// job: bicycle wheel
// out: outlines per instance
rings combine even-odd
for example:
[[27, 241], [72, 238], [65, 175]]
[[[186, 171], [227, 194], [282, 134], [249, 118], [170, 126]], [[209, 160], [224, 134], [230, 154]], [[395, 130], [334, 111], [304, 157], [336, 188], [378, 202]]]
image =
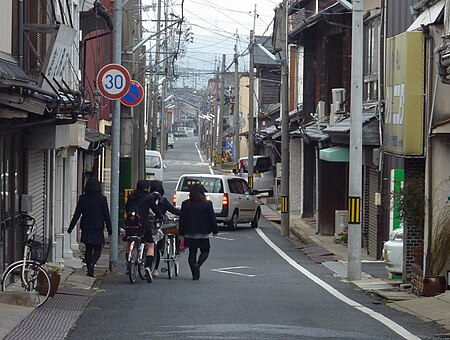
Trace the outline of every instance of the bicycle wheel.
[[[141, 254], [139, 256], [139, 261], [138, 270], [139, 276], [142, 280], [146, 280], [145, 272], [146, 256], [146, 249], [145, 246]], [[153, 272], [153, 269], [152, 270]]]
[[139, 250], [137, 246], [136, 247], [136, 242], [133, 241], [131, 245], [130, 246], [130, 256], [129, 261], [130, 267], [128, 273], [130, 283], [134, 284], [136, 281], [138, 273], [138, 269], [139, 263], [138, 265]]
[[169, 279], [170, 279], [175, 276], [175, 260], [174, 262], [175, 254], [175, 245], [174, 238], [170, 238], [168, 241], [167, 250], [167, 263], [168, 275]]
[[[154, 254], [154, 258], [151, 269], [152, 273], [153, 276], [159, 267], [161, 260], [161, 250], [159, 249], [158, 248], [156, 244], [155, 245]], [[158, 264], [158, 268], [157, 266]]]
[[33, 261], [27, 260], [24, 265], [21, 263], [16, 263], [14, 266], [7, 268], [3, 276], [2, 285], [2, 290], [8, 292], [24, 292], [28, 295], [30, 304], [31, 306], [36, 307], [40, 306], [46, 302], [50, 295], [50, 279], [47, 273], [41, 265]]

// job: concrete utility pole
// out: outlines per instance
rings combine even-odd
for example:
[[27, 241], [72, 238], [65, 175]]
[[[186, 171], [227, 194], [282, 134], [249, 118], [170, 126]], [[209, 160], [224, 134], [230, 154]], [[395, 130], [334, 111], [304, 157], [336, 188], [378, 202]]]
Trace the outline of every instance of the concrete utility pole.
[[166, 155], [166, 127], [167, 119], [166, 100], [165, 102], [166, 96], [166, 86], [168, 74], [168, 57], [167, 59], [169, 49], [168, 42], [168, 7], [164, 1], [164, 42], [165, 49], [164, 64], [163, 70], [164, 68], [164, 75], [165, 81], [160, 85], [162, 86], [161, 103], [161, 115], [160, 138], [160, 153], [164, 159]]
[[220, 112], [218, 116], [218, 127], [217, 158], [217, 162], [216, 167], [221, 168], [222, 161], [223, 145], [223, 122], [225, 110], [225, 80], [226, 56], [227, 55], [223, 54], [222, 61], [222, 72], [220, 88]]
[[348, 219], [348, 271], [347, 275], [349, 280], [361, 280], [361, 224], [360, 220], [362, 204], [361, 194], [362, 178], [362, 96], [363, 74], [363, 0], [353, 0], [352, 35], [351, 101], [351, 112], [350, 149], [349, 180]]
[[249, 97], [248, 134], [248, 183], [251, 189], [253, 189], [253, 178], [254, 168], [253, 163], [254, 157], [254, 91], [254, 32], [252, 29], [250, 32], [249, 54], [250, 58], [249, 75]]
[[217, 152], [217, 146], [216, 148], [217, 138], [217, 132], [218, 114], [219, 84], [219, 69], [217, 66], [215, 87], [216, 87], [215, 91], [214, 106], [214, 118], [212, 126], [212, 146], [211, 153], [212, 151], [211, 159], [212, 165], [215, 165]]
[[285, 0], [282, 26], [282, 63], [281, 86], [281, 130], [282, 134], [281, 157], [282, 174], [281, 183], [281, 234], [284, 236], [289, 236], [290, 230], [289, 196], [289, 157], [289, 108], [288, 103], [289, 99], [288, 84], [289, 79], [288, 56], [288, 35], [287, 22], [288, 17], [289, 1]]
[[157, 69], [159, 63], [160, 51], [160, 34], [161, 28], [160, 30], [161, 12], [161, 0], [158, 0], [157, 17], [157, 25], [155, 53], [155, 68], [156, 68], [154, 84], [154, 89], [152, 99], [152, 133], [151, 150], [156, 150], [157, 149], [158, 121], [158, 104], [159, 100], [158, 99], [159, 95], [158, 88], [159, 84], [158, 83], [159, 77]]
[[236, 39], [234, 59], [235, 69], [235, 79], [234, 108], [233, 112], [234, 116], [233, 122], [234, 120], [234, 159], [236, 163], [236, 171], [238, 171], [239, 164], [238, 164], [240, 157], [240, 134], [239, 136], [240, 128], [240, 112], [239, 108], [240, 84], [240, 78], [238, 69], [239, 63], [239, 55], [237, 51], [237, 45], [238, 35], [236, 30]]
[[[120, 158], [120, 128], [121, 104], [120, 100], [113, 101], [112, 116], [112, 128], [111, 135], [112, 139], [111, 164], [111, 200], [110, 204], [111, 208], [111, 217], [112, 225], [117, 228], [119, 221], [119, 180]], [[114, 22], [115, 20], [113, 36], [113, 62], [122, 65], [122, 59], [121, 55], [122, 49], [122, 10], [123, 4], [122, 0], [116, 0], [114, 3]], [[118, 234], [116, 228], [111, 237], [109, 259], [109, 268], [110, 272], [115, 274], [117, 272], [118, 250]]]

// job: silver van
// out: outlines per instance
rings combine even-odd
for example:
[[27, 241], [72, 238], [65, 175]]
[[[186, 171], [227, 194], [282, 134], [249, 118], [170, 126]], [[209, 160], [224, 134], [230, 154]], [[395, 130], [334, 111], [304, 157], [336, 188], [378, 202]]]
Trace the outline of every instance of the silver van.
[[[269, 156], [255, 155], [253, 158], [253, 189], [259, 192], [268, 192], [269, 196], [273, 196], [273, 192], [275, 183], [274, 169], [271, 158]], [[248, 157], [244, 157], [239, 159], [239, 170], [237, 175], [247, 180], [248, 180]]]
[[229, 229], [235, 230], [238, 223], [251, 223], [251, 228], [257, 228], [261, 212], [260, 205], [263, 203], [253, 194], [257, 193], [250, 189], [247, 183], [242, 177], [231, 175], [193, 174], [184, 174], [179, 178], [173, 198], [173, 205], [180, 209], [183, 201], [188, 199], [190, 187], [194, 184], [201, 184], [206, 190], [206, 196], [213, 204], [214, 211], [218, 222], [222, 224], [227, 225]]
[[165, 166], [161, 155], [159, 151], [153, 150], [145, 150], [145, 179], [150, 180], [156, 180], [163, 181], [163, 175]]

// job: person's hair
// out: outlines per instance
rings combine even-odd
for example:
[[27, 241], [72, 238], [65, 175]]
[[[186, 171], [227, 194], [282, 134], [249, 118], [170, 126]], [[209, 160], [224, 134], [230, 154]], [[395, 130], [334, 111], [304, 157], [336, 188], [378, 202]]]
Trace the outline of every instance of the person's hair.
[[87, 194], [99, 194], [102, 192], [102, 188], [100, 183], [97, 178], [93, 177], [90, 177], [86, 182], [84, 188], [84, 193]]
[[144, 190], [149, 188], [150, 186], [150, 181], [143, 179], [139, 180], [138, 179], [136, 186], [136, 191], [144, 191]]
[[159, 180], [151, 180], [150, 183], [150, 192], [158, 192], [162, 197], [164, 194], [163, 182]]
[[205, 191], [206, 191], [202, 184], [193, 184], [190, 188], [189, 194], [189, 198], [192, 203], [197, 203], [206, 200]]

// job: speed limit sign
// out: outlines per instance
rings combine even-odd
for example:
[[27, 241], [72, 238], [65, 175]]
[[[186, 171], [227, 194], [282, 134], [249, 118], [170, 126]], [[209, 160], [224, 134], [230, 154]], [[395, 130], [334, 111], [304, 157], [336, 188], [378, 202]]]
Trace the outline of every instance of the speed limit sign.
[[108, 64], [103, 67], [99, 72], [97, 76], [97, 82], [98, 88], [101, 94], [105, 97], [109, 99], [118, 99], [125, 95], [128, 91], [131, 83], [131, 78], [128, 71], [122, 65], [116, 64]]

